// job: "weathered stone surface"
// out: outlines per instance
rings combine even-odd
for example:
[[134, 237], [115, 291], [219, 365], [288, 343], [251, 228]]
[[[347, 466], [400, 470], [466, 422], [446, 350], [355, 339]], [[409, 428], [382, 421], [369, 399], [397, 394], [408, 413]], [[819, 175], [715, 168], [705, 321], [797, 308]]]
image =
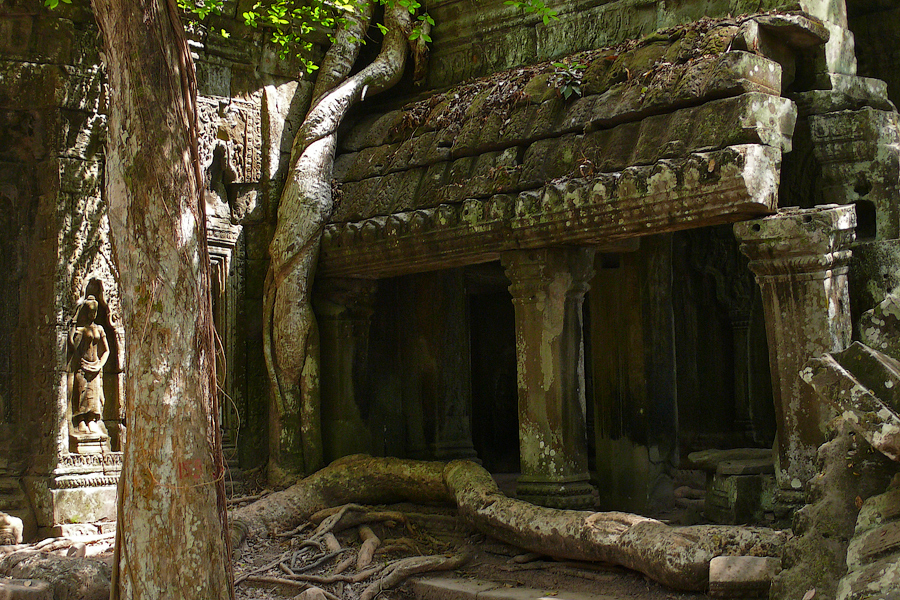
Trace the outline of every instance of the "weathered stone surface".
[[[370, 183], [362, 187], [344, 185], [343, 197], [348, 206], [355, 207], [357, 218], [432, 206], [437, 203], [454, 203], [466, 198], [482, 198], [498, 193], [510, 193], [541, 186], [548, 180], [565, 177], [590, 177], [593, 173], [618, 171], [633, 165], [649, 165], [663, 158], [682, 157], [699, 149], [709, 150], [749, 143], [760, 143], [789, 151], [795, 120], [795, 107], [790, 101], [765, 94], [751, 93], [644, 119], [639, 123], [633, 123], [580, 135], [573, 134], [534, 141], [526, 151], [520, 168], [517, 157], [519, 150], [513, 146], [504, 150], [500, 163], [490, 165], [492, 152], [484, 154], [477, 160], [473, 157], [459, 158], [449, 164], [438, 189], [427, 184], [416, 191], [412, 184], [403, 187], [416, 195], [398, 195], [391, 182], [394, 174], [385, 175], [377, 185]], [[351, 166], [341, 166], [347, 181], [360, 181], [389, 171], [395, 163], [392, 156], [404, 150], [393, 145], [362, 149]], [[347, 210], [339, 209], [333, 220], [346, 220]], [[364, 207], [372, 201], [373, 189], [378, 196], [377, 206]], [[409, 160], [408, 165], [422, 161]]]
[[900, 177], [900, 128], [897, 113], [864, 108], [858, 111], [844, 111], [811, 116], [809, 120], [815, 154], [823, 169], [824, 183], [821, 196], [827, 201], [841, 204], [866, 203], [875, 209], [875, 240], [900, 238], [900, 208], [894, 200], [897, 196]]
[[847, 350], [810, 359], [800, 376], [826, 401], [834, 405], [846, 421], [874, 447], [894, 460], [900, 461], [900, 417], [897, 410], [900, 405], [900, 363], [858, 342], [854, 342]]
[[846, 273], [856, 220], [852, 207], [830, 206], [807, 210], [782, 209], [773, 217], [736, 224], [734, 233], [741, 242], [741, 251], [750, 258], [750, 268], [755, 273], [762, 292], [777, 419], [778, 443], [777, 477], [780, 488], [799, 491], [814, 474], [815, 451], [824, 441], [824, 425], [830, 416], [813, 391], [800, 379], [799, 372], [809, 357], [844, 349], [850, 342], [851, 327]]
[[19, 579], [35, 579], [47, 582], [52, 590], [52, 597], [56, 600], [106, 600], [109, 596], [109, 589], [111, 569], [108, 561], [96, 558], [79, 558], [65, 557], [39, 552], [20, 551], [5, 556], [0, 562], [0, 573]]
[[900, 361], [900, 294], [892, 292], [886, 296], [884, 300], [875, 307], [861, 316], [859, 324], [860, 338], [861, 342], [874, 349], [895, 359]]
[[770, 491], [765, 488], [774, 485], [774, 476], [764, 477], [760, 475], [730, 475], [717, 473], [708, 480], [707, 491], [703, 507], [703, 514], [713, 522], [727, 524], [741, 524], [757, 522], [762, 518], [763, 494]]
[[23, 532], [24, 528], [22, 519], [0, 511], [0, 545], [20, 544], [23, 540]]
[[899, 597], [898, 592], [900, 588], [900, 564], [895, 553], [867, 565], [861, 569], [853, 571], [841, 579], [837, 592], [836, 600], [895, 600]]
[[900, 520], [900, 489], [892, 489], [880, 495], [871, 497], [864, 502], [857, 519], [855, 533], [860, 534], [867, 532], [889, 522]]
[[511, 284], [509, 288], [516, 311], [516, 339], [521, 475], [516, 484], [516, 497], [539, 505], [569, 509], [588, 509], [594, 506], [594, 495], [588, 474], [584, 371], [584, 352], [582, 303], [593, 273], [593, 248], [514, 250], [503, 254], [501, 260]]
[[770, 596], [771, 600], [797, 600], [798, 596], [815, 587], [817, 597], [834, 599], [840, 578], [846, 573], [847, 548], [855, 528], [858, 504], [882, 492], [896, 469], [896, 464], [874, 450], [841, 419], [832, 422], [837, 430], [835, 437], [819, 448], [817, 455], [817, 476], [810, 481], [806, 505], [795, 514], [793, 530], [795, 535], [787, 542], [782, 559], [785, 569], [774, 580]]
[[895, 599], [900, 593], [900, 560], [900, 489], [900, 476], [895, 475], [886, 492], [866, 499], [858, 516], [855, 534], [848, 548], [847, 557], [848, 572], [840, 581], [836, 596], [838, 600], [856, 600]]
[[688, 459], [693, 466], [697, 468], [711, 473], [715, 473], [722, 462], [767, 461], [774, 461], [774, 454], [771, 449], [749, 448], [737, 448], [739, 449], [717, 450], [716, 449], [694, 452], [689, 454]]
[[0, 600], [53, 600], [53, 590], [48, 582], [34, 579], [0, 579]]
[[721, 556], [713, 559], [710, 563], [710, 583], [709, 592], [711, 597], [726, 598], [767, 597], [771, 581], [781, 570], [781, 562], [780, 558], [743, 556]]
[[27, 110], [37, 110], [59, 106], [63, 97], [63, 82], [67, 79], [65, 70], [58, 65], [5, 61], [0, 63], [0, 79], [4, 84], [0, 89], [0, 106], [10, 109]]
[[792, 95], [792, 99], [797, 103], [799, 115], [821, 114], [835, 112], [843, 110], [858, 110], [864, 107], [869, 107], [886, 111], [894, 111], [895, 107], [888, 97], [887, 85], [883, 80], [832, 73], [828, 75], [830, 82], [829, 90], [813, 90]]
[[[714, 223], [727, 222], [775, 210], [780, 152], [773, 148], [747, 144], [709, 153], [697, 153], [681, 159], [663, 160], [652, 166], [630, 168], [624, 171], [548, 183], [544, 188], [513, 196], [497, 195], [490, 198], [372, 218], [364, 221], [329, 225], [324, 232], [320, 270], [323, 274], [383, 276], [493, 260], [505, 249], [545, 246], [549, 244], [593, 244]], [[352, 196], [363, 198], [374, 192], [356, 190]], [[352, 214], [353, 207], [340, 206], [343, 214]]]

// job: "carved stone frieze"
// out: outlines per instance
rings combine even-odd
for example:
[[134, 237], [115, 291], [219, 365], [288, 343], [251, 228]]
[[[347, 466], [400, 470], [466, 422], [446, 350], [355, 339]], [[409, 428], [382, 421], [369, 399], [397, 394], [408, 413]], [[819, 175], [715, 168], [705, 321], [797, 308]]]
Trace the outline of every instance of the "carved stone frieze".
[[477, 199], [347, 223], [333, 223], [325, 228], [319, 269], [322, 275], [381, 277], [495, 260], [505, 250], [564, 244], [597, 245], [632, 237], [729, 222], [771, 213], [776, 207], [781, 151], [764, 145], [740, 145], [713, 152], [695, 153], [681, 159], [665, 159], [648, 166], [631, 167], [620, 172], [600, 174], [589, 178], [562, 179], [549, 182], [543, 188], [514, 195], [496, 195], [483, 200]]
[[106, 486], [113, 486], [117, 485], [119, 479], [118, 475], [92, 475], [69, 477], [52, 479], [50, 482], [50, 489], [69, 489], [84, 488]]
[[215, 149], [220, 146], [225, 147], [227, 165], [234, 173], [235, 179], [231, 183], [249, 183], [258, 182], [261, 178], [261, 127], [259, 106], [255, 103], [234, 99], [198, 97], [199, 147], [201, 164], [206, 169], [212, 164]]

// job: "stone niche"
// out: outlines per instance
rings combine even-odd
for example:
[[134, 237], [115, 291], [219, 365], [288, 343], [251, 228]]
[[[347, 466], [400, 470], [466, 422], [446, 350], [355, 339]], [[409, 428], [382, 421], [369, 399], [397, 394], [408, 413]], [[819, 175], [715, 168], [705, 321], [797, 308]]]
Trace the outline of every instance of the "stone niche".
[[113, 273], [102, 267], [107, 257], [101, 251], [94, 259], [94, 269], [68, 290], [80, 290], [76, 299], [60, 298], [60, 306], [73, 308], [60, 310], [62, 318], [56, 328], [57, 362], [53, 369], [57, 374], [56, 403], [44, 408], [50, 423], [58, 423], [54, 444], [32, 458], [32, 466], [23, 481], [34, 515], [39, 534], [55, 535], [103, 532], [116, 519], [116, 486], [121, 468], [125, 429], [124, 367], [125, 337], [119, 320], [120, 310], [117, 285]]

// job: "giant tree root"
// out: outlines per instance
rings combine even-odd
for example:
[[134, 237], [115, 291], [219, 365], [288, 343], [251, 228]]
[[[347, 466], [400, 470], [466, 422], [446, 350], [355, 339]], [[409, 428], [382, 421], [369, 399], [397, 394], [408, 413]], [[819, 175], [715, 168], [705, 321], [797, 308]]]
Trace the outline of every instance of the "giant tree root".
[[551, 509], [508, 498], [498, 488], [488, 472], [471, 461], [426, 462], [355, 455], [339, 460], [290, 487], [231, 512], [231, 535], [236, 547], [248, 536], [272, 534], [292, 528], [321, 509], [346, 503], [381, 504], [403, 501], [456, 504], [462, 518], [479, 530], [498, 539], [533, 552], [561, 559], [607, 562], [636, 570], [663, 584], [677, 589], [703, 591], [708, 587], [709, 560], [721, 555], [779, 556], [789, 534], [764, 528], [721, 526], [698, 526], [675, 528], [653, 519], [620, 512], [601, 513]]

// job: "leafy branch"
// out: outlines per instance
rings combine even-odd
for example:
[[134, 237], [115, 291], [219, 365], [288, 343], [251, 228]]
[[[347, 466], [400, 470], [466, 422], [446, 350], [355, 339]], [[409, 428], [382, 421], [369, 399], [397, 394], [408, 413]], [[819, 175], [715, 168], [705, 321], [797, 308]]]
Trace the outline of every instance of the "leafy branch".
[[503, 4], [522, 9], [528, 14], [536, 14], [541, 17], [542, 21], [546, 26], [552, 20], [558, 20], [559, 18], [556, 11], [546, 6], [543, 0], [506, 0]]
[[551, 64], [556, 70], [551, 74], [550, 83], [559, 90], [559, 92], [565, 99], [569, 99], [573, 93], [582, 97], [582, 79], [587, 65], [576, 62], [574, 63], [555, 62]]

